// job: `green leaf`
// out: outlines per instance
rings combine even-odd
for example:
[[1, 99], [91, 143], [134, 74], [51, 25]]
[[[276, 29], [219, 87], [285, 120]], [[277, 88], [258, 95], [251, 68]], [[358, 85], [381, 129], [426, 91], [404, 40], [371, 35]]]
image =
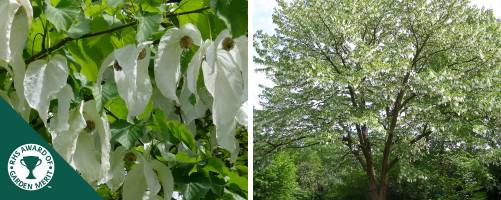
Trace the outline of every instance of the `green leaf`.
[[244, 200], [247, 198], [244, 198], [238, 194], [235, 193], [225, 188], [224, 191], [224, 197], [222, 198], [227, 199], [240, 200]]
[[212, 0], [211, 5], [215, 5], [216, 13], [222, 20], [226, 22], [227, 26], [230, 27], [231, 33], [233, 37], [237, 38], [236, 37], [247, 34], [247, 21], [248, 11], [247, 4], [248, 6], [247, 0]]
[[176, 161], [183, 163], [194, 164], [194, 163], [198, 163], [200, 160], [198, 156], [190, 156], [185, 152], [180, 152], [176, 154]]
[[[80, 65], [81, 69], [80, 73], [86, 77], [88, 81], [96, 82], [99, 67], [106, 56], [108, 56], [114, 49], [111, 38], [111, 35], [100, 35], [102, 36], [93, 37], [73, 42], [66, 46], [72, 56], [78, 65]], [[91, 30], [93, 25], [91, 23]]]
[[[194, 24], [199, 30], [204, 40], [217, 36], [211, 32], [211, 28], [212, 24], [209, 18], [209, 12], [206, 10], [198, 13], [185, 14], [178, 16], [179, 25], [182, 26], [189, 23]], [[187, 12], [200, 9], [208, 6], [208, 2], [204, 1], [195, 1], [185, 0], [180, 3], [180, 7], [176, 10], [176, 14], [177, 13]]]
[[67, 33], [70, 37], [75, 38], [81, 37], [81, 36], [90, 32], [91, 30], [90, 23], [92, 22], [86, 18], [82, 16], [78, 19], [78, 22], [71, 25], [71, 27], [69, 28]]
[[105, 103], [104, 107], [110, 111], [111, 112], [119, 119], [127, 119], [128, 110], [124, 100], [123, 99], [119, 97], [116, 97], [111, 100]]
[[161, 4], [162, 6], [163, 0], [142, 0], [144, 1], [140, 1], [140, 6], [143, 11], [155, 13], [162, 13]]
[[111, 7], [115, 8], [119, 6], [124, 4], [124, 0], [107, 0], [107, 5]]
[[172, 120], [170, 121], [166, 121], [163, 112], [157, 109], [154, 113], [154, 119], [159, 128], [160, 128], [162, 137], [167, 141], [173, 144], [177, 144], [180, 140], [184, 144], [191, 150], [195, 152], [197, 148], [195, 140], [193, 136], [185, 126], [185, 125], [177, 121]]
[[162, 138], [164, 140], [172, 144], [176, 144], [180, 142], [179, 141], [173, 134], [169, 129], [169, 128], [167, 125], [164, 113], [161, 110], [157, 109], [153, 112], [153, 118], [155, 123], [160, 130], [160, 135]]
[[209, 158], [206, 165], [202, 168], [205, 170], [209, 172], [214, 172], [218, 173], [222, 175], [224, 175], [228, 172], [228, 168], [225, 166], [224, 162], [219, 159], [215, 158]]
[[206, 185], [202, 183], [195, 182], [191, 182], [187, 184], [186, 184], [182, 192], [183, 194], [184, 199], [189, 200], [198, 200], [205, 196], [205, 194], [209, 191], [209, 187]]
[[103, 102], [106, 102], [118, 96], [118, 89], [117, 91], [116, 83], [110, 80], [111, 81], [105, 81], [104, 85], [103, 83], [102, 86], [102, 98]]
[[147, 105], [146, 108], [145, 108], [143, 113], [137, 116], [137, 119], [142, 120], [148, 119], [150, 117], [153, 110], [153, 102], [154, 101], [150, 100]]
[[211, 30], [212, 39], [216, 39], [214, 38], [222, 31], [226, 29], [227, 29], [226, 23], [219, 17], [215, 14], [211, 12], [212, 13], [207, 13], [207, 17], [208, 17]]
[[178, 18], [180, 26], [190, 23], [195, 25], [199, 30], [204, 40], [212, 37], [209, 23], [209, 19], [208, 19], [206, 14], [197, 13], [193, 13], [191, 14], [187, 14], [179, 16]]
[[193, 151], [195, 152], [197, 148], [196, 143], [194, 137], [191, 132], [187, 129], [185, 125], [177, 121], [172, 120], [167, 122], [167, 126], [169, 131], [178, 139], [182, 141], [185, 145]]
[[111, 129], [112, 141], [115, 141], [119, 143], [127, 149], [132, 149], [130, 148], [134, 147], [135, 143], [141, 134], [141, 128], [127, 122], [128, 121], [122, 120], [118, 120], [111, 124]]
[[239, 176], [237, 173], [233, 172], [229, 172], [228, 175], [230, 184], [234, 184], [238, 186], [242, 191], [247, 191], [248, 189], [248, 182], [246, 177]]
[[183, 51], [182, 55], [181, 56], [180, 63], [181, 67], [181, 71], [184, 75], [186, 73], [188, 66], [194, 55], [196, 51], [196, 49], [192, 47], [192, 49], [187, 50]]
[[141, 42], [149, 40], [154, 32], [158, 31], [160, 23], [162, 19], [162, 15], [160, 14], [145, 14], [147, 15], [139, 16], [138, 19], [139, 23], [137, 29], [137, 34], [136, 36], [137, 42]]
[[45, 14], [47, 18], [55, 27], [58, 31], [66, 30], [71, 26], [72, 22], [76, 20], [80, 13], [80, 8], [79, 1], [69, 0], [62, 0], [57, 3], [57, 5], [53, 6], [50, 0], [45, 0], [46, 9], [45, 10]]
[[107, 8], [104, 3], [86, 0], [84, 9], [85, 8], [84, 12], [86, 16], [91, 17], [91, 18], [101, 16], [102, 12]]
[[109, 29], [113, 23], [106, 19], [102, 16], [95, 16], [97, 17], [93, 17], [90, 26], [91, 28], [91, 32], [98, 32]]

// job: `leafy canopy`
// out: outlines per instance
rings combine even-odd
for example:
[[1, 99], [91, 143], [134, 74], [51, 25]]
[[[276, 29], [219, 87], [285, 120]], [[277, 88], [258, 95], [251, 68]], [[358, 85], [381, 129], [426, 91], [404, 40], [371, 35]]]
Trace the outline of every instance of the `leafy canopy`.
[[455, 155], [467, 153], [464, 162], [476, 162], [485, 170], [489, 164], [500, 165], [500, 119], [501, 115], [500, 92], [501, 25], [491, 12], [472, 7], [467, 0], [407, 1], [378, 1], [368, 0], [360, 1], [342, 0], [326, 2], [321, 0], [307, 1], [279, 1], [279, 7], [273, 17], [275, 23], [278, 27], [272, 36], [258, 31], [255, 37], [258, 56], [255, 61], [263, 65], [263, 69], [275, 83], [275, 87], [266, 89], [262, 97], [263, 109], [256, 112], [256, 136], [262, 143], [257, 143], [257, 156], [264, 159], [266, 154], [274, 150], [289, 147], [305, 147], [313, 145], [337, 145], [340, 150], [348, 152], [366, 174], [369, 184], [368, 192], [372, 199], [386, 199], [390, 173], [400, 168], [397, 180], [412, 182], [429, 180], [430, 174], [415, 164], [428, 158], [435, 147]]

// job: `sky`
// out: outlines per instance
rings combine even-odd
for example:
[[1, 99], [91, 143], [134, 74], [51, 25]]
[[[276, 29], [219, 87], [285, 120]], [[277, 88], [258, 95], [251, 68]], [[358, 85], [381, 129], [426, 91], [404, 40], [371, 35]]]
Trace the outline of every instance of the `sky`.
[[471, 3], [479, 7], [483, 7], [487, 9], [493, 9], [494, 13], [497, 18], [501, 18], [501, 0], [471, 0]]
[[[272, 21], [272, 16], [274, 9], [278, 4], [273, 0], [254, 0], [252, 4], [254, 13], [252, 13], [253, 22], [252, 29], [254, 32], [258, 30], [262, 30], [267, 33], [272, 34], [276, 26]], [[254, 92], [251, 96], [252, 105], [259, 109], [260, 107], [258, 104], [258, 96], [263, 91], [256, 85], [259, 84], [269, 87], [273, 87], [273, 82], [267, 78], [263, 73], [257, 73], [255, 72], [249, 76], [251, 76], [254, 84], [256, 84]], [[494, 11], [494, 15], [498, 18], [501, 18], [501, 0], [471, 0], [471, 4], [488, 9], [492, 9]], [[259, 66], [251, 63], [251, 68], [254, 69], [258, 68]], [[255, 52], [254, 49], [253, 47], [253, 52]]]
[[[258, 30], [263, 30], [264, 32], [272, 34], [276, 26], [272, 21], [273, 10], [278, 4], [273, 0], [254, 0], [252, 4], [253, 4], [253, 20], [252, 29], [254, 32]], [[262, 89], [257, 86], [259, 84], [263, 85], [267, 87], [273, 87], [273, 82], [267, 78], [264, 73], [259, 73], [255, 72], [250, 74], [250, 79], [255, 80], [251, 83], [255, 84], [254, 88], [255, 88], [254, 92], [251, 95], [250, 99], [253, 106], [258, 109], [262, 107], [258, 105], [258, 95], [262, 93]], [[256, 64], [251, 64], [251, 69], [255, 69], [260, 67]], [[254, 48], [252, 48], [253, 54], [256, 55]]]

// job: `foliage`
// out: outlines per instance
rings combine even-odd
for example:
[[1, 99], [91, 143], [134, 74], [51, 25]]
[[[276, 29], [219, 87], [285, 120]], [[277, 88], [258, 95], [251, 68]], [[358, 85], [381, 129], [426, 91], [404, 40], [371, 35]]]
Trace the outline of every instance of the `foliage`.
[[286, 200], [295, 199], [295, 192], [297, 188], [297, 182], [296, 167], [291, 157], [286, 152], [282, 152], [273, 156], [268, 166], [261, 170], [256, 170], [254, 176], [255, 186], [254, 199], [273, 199]]
[[34, 128], [53, 145], [57, 152], [76, 169], [89, 184], [105, 199], [244, 199], [247, 195], [247, 25], [247, 0], [188, 0], [176, 1], [154, 0], [80, 0], [5, 0], [0, 2], [0, 94]]
[[[491, 12], [472, 7], [467, 0], [409, 1], [338, 0], [334, 1], [313, 0], [309, 1], [278, 1], [279, 6], [273, 18], [278, 27], [273, 35], [257, 32], [255, 45], [258, 55], [254, 60], [264, 66], [261, 70], [267, 73], [276, 86], [265, 90], [262, 96], [263, 109], [258, 111], [255, 118], [256, 157], [265, 160], [268, 153], [287, 148], [300, 148], [328, 145], [335, 147], [335, 152], [349, 153], [349, 158], [359, 164], [358, 168], [364, 171], [367, 183], [364, 193], [371, 199], [387, 199], [393, 191], [411, 192], [403, 183], [418, 183], [423, 198], [443, 198], [446, 194], [456, 195], [460, 198], [473, 198], [478, 191], [496, 191], [500, 183], [489, 170], [489, 166], [500, 166], [501, 162], [496, 156], [501, 146], [500, 123], [501, 109], [499, 101], [500, 95], [501, 25]], [[449, 170], [444, 172], [443, 165], [447, 165]]]

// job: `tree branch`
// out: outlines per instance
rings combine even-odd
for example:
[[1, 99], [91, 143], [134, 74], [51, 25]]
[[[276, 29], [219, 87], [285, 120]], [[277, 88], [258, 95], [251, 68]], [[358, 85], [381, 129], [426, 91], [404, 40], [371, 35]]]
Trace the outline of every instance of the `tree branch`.
[[57, 43], [53, 46], [47, 49], [45, 49], [41, 51], [25, 61], [26, 65], [36, 60], [46, 57], [49, 53], [54, 51], [64, 46], [68, 43], [76, 40], [88, 38], [105, 34], [114, 32], [137, 24], [137, 21], [135, 21], [127, 24], [99, 32], [89, 33], [82, 36], [78, 38], [73, 38], [67, 37], [63, 39]]
[[[428, 136], [433, 132], [427, 129], [428, 125], [429, 124], [425, 124], [423, 128], [423, 129], [422, 133], [414, 138], [410, 141], [410, 144], [414, 144], [423, 138]], [[392, 169], [395, 165], [395, 164], [399, 162], [399, 157], [392, 159], [389, 165], [388, 170]]]
[[328, 55], [328, 54], [323, 51], [322, 52], [322, 53], [325, 57], [326, 59], [331, 65], [338, 74], [341, 74], [341, 72], [337, 67], [332, 60]]
[[271, 149], [266, 152], [265, 155], [266, 155], [274, 151], [280, 147], [282, 146], [286, 146], [290, 144], [299, 140], [304, 139], [311, 136], [305, 135], [299, 137], [292, 139], [291, 139], [288, 141], [283, 142], [279, 143], [273, 143], [269, 141], [263, 141], [272, 147], [271, 148]]
[[401, 108], [404, 108], [409, 102], [411, 100], [415, 97], [416, 97], [416, 94], [414, 93], [413, 92], [410, 96], [405, 99], [404, 100], [401, 105]]
[[346, 143], [342, 143], [345, 144], [350, 150], [350, 151], [355, 157], [359, 162], [364, 169], [368, 168], [366, 163], [361, 156], [359, 151], [354, 149], [353, 146], [353, 140], [351, 135], [351, 131], [345, 126], [341, 123], [339, 123], [340, 125], [347, 133]]
[[285, 148], [294, 148], [298, 149], [301, 148], [305, 148], [313, 146], [320, 144], [320, 142], [316, 142], [312, 143], [303, 145], [299, 146], [301, 145], [289, 146], [285, 146]]
[[423, 128], [423, 129], [422, 133], [411, 140], [410, 143], [413, 144], [417, 142], [423, 138], [424, 137], [430, 136], [429, 135], [433, 132], [427, 129], [428, 125], [429, 124], [425, 124]]
[[352, 103], [353, 107], [357, 108], [358, 107], [356, 102], [356, 98], [354, 88], [350, 85], [348, 85], [349, 95], [350, 93], [350, 99]]
[[[110, 33], [129, 27], [137, 25], [138, 21], [135, 21], [130, 23], [126, 24], [106, 30], [101, 31], [92, 33], [89, 33], [77, 38], [66, 37], [57, 43], [53, 46], [47, 49], [44, 49], [26, 60], [25, 63], [28, 64], [34, 61], [45, 57], [52, 52], [64, 46], [68, 43], [76, 40], [88, 38], [105, 34]], [[208, 9], [211, 7], [202, 7], [202, 8], [190, 11], [183, 12], [166, 15], [166, 17], [171, 17], [183, 15], [188, 14], [197, 13]]]

